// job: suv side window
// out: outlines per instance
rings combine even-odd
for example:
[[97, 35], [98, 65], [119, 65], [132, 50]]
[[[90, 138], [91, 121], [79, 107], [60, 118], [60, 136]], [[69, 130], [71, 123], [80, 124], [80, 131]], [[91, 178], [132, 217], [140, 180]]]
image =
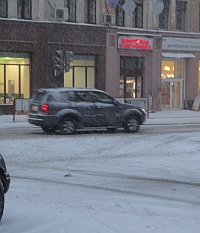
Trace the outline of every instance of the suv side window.
[[92, 102], [98, 102], [108, 104], [113, 104], [113, 99], [107, 95], [101, 92], [91, 92], [90, 95], [91, 93]]
[[62, 98], [63, 96], [65, 101], [80, 102], [91, 102], [91, 99], [89, 93], [84, 91], [69, 91], [65, 92], [61, 92]]
[[67, 91], [63, 92], [61, 92], [62, 97], [64, 97], [64, 100], [67, 101], [73, 101], [71, 96], [71, 92]]
[[76, 92], [75, 93], [75, 94], [78, 98], [79, 102], [91, 102], [90, 94], [88, 92], [84, 91], [78, 91]]

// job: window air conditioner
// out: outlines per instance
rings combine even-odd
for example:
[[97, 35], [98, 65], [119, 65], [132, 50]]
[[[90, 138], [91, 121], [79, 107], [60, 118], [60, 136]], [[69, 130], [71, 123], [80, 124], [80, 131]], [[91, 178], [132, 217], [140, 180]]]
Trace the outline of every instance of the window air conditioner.
[[55, 8], [55, 20], [60, 21], [67, 21], [68, 19], [68, 8]]
[[115, 25], [115, 15], [113, 14], [104, 14], [103, 21], [104, 24]]

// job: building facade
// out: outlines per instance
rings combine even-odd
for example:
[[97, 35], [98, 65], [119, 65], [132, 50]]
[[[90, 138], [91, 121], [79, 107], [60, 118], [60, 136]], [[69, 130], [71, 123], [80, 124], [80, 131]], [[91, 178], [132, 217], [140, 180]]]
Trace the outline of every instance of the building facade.
[[[114, 97], [119, 98], [130, 98], [151, 97], [152, 101], [151, 110], [156, 111], [167, 109], [190, 109], [192, 102], [200, 90], [200, 0], [165, 0], [161, 1], [145, 0], [135, 0], [131, 1], [125, 0], [112, 1], [86, 0], [0, 0], [0, 114], [10, 113], [12, 106], [13, 98], [30, 98], [35, 88], [48, 87], [90, 87], [104, 90]], [[57, 50], [72, 51], [75, 57], [71, 64], [73, 68], [61, 77], [55, 77], [53, 56]]]

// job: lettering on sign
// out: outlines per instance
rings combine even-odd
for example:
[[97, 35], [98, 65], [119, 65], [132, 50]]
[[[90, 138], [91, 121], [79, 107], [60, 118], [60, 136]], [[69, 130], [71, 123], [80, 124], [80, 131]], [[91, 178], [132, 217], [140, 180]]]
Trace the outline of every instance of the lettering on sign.
[[118, 48], [123, 49], [128, 49], [145, 50], [153, 50], [153, 39], [151, 39], [143, 37], [127, 37], [121, 36], [119, 37], [118, 38]]
[[184, 38], [173, 38], [163, 37], [162, 42], [162, 49], [165, 50], [174, 50], [191, 51], [200, 51], [200, 39]]

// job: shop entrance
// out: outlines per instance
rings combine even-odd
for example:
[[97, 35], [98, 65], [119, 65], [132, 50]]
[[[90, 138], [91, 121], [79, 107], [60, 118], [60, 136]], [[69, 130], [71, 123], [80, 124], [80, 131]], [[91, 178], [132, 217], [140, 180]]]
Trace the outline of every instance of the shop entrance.
[[165, 109], [180, 109], [182, 104], [182, 81], [174, 79], [175, 80], [163, 80], [162, 83], [162, 108]]
[[127, 98], [141, 98], [143, 95], [143, 70], [144, 58], [140, 57], [120, 57], [120, 98], [124, 98], [125, 101], [126, 99]]
[[181, 109], [183, 108], [184, 90], [185, 70], [185, 60], [183, 59], [175, 59], [173, 60], [163, 60], [162, 63], [162, 70], [161, 79], [162, 87], [161, 85], [162, 97], [162, 109]]

